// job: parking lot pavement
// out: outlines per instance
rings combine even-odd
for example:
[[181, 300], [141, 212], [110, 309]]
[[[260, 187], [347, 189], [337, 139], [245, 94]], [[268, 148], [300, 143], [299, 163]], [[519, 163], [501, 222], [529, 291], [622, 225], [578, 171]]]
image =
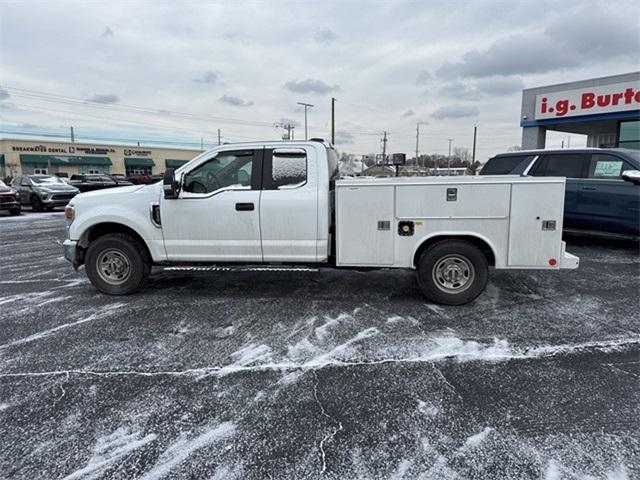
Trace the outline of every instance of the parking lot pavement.
[[556, 272], [493, 272], [487, 291], [470, 306], [444, 307], [424, 303], [410, 271], [235, 272], [217, 273], [155, 271], [141, 292], [124, 298], [100, 295], [81, 272], [75, 273], [63, 258], [58, 244], [65, 236], [65, 221], [59, 212], [0, 218], [0, 478], [24, 479], [91, 478], [275, 478], [407, 478], [628, 479], [640, 477], [639, 261], [637, 245], [573, 240], [568, 249], [582, 258], [580, 270]]

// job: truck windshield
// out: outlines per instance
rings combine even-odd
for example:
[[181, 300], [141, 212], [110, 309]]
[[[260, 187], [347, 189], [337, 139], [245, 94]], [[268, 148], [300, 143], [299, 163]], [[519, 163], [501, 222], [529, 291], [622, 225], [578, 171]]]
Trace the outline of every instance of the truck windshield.
[[55, 184], [60, 183], [64, 184], [65, 182], [59, 178], [54, 176], [43, 176], [41, 177], [37, 176], [34, 176], [30, 177], [33, 182], [40, 184]]

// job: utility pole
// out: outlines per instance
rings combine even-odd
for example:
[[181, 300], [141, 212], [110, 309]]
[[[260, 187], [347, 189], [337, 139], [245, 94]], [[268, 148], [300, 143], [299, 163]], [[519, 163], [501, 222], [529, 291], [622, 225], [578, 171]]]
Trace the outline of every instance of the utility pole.
[[382, 160], [382, 164], [385, 165], [386, 163], [386, 155], [387, 135], [387, 131], [384, 131], [383, 133], [383, 137], [382, 141], [383, 145]]
[[201, 151], [204, 151], [203, 144], [203, 137], [201, 137]]
[[472, 167], [475, 163], [476, 155], [476, 150], [477, 130], [477, 125], [474, 125], [473, 143], [472, 154]]
[[335, 103], [336, 99], [332, 96], [331, 103], [331, 144], [334, 145], [335, 143]]
[[75, 143], [74, 131], [74, 127], [72, 126], [70, 126], [70, 135], [71, 143]]
[[448, 139], [449, 145], [449, 151], [447, 161], [447, 174], [449, 177], [450, 173], [450, 169], [451, 151], [451, 147], [453, 140], [454, 139]]
[[221, 145], [221, 130], [219, 129], [217, 129], [218, 145]]
[[416, 166], [418, 165], [419, 149], [419, 127], [420, 123], [418, 122], [417, 121], [416, 130], [416, 141], [415, 158], [415, 162]]
[[297, 104], [303, 106], [304, 108], [304, 115], [305, 135], [305, 140], [308, 140], [307, 118], [307, 110], [309, 107], [313, 107], [314, 105], [302, 102], [297, 102]]

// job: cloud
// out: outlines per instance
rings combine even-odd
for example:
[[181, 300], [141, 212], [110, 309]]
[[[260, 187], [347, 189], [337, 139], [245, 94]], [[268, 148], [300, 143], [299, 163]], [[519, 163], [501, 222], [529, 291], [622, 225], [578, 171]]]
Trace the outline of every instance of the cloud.
[[112, 29], [108, 26], [106, 26], [102, 34], [101, 35], [102, 38], [112, 38], [114, 37], [114, 33]]
[[416, 80], [416, 83], [421, 84], [428, 84], [432, 77], [429, 71], [426, 70], [421, 72], [418, 76]]
[[479, 111], [477, 107], [472, 105], [454, 105], [442, 107], [432, 112], [431, 117], [439, 120], [451, 118], [460, 118], [471, 117], [479, 115]]
[[412, 109], [406, 111], [401, 115], [404, 117], [414, 116], [415, 114], [415, 113]]
[[26, 122], [28, 123], [23, 123], [19, 125], [18, 124], [18, 128], [25, 129], [42, 129], [43, 127], [37, 125], [32, 123]]
[[225, 103], [229, 105], [241, 107], [248, 107], [253, 105], [253, 101], [244, 100], [238, 97], [227, 95], [223, 95], [219, 100], [220, 102]]
[[314, 38], [316, 42], [321, 43], [330, 43], [334, 41], [337, 37], [335, 33], [329, 28], [325, 28], [317, 31]]
[[444, 96], [466, 100], [479, 100], [482, 96], [481, 92], [475, 86], [467, 84], [457, 80], [446, 82], [439, 90], [439, 94]]
[[478, 80], [475, 84], [475, 87], [478, 91], [488, 95], [509, 95], [515, 93], [520, 93], [524, 88], [524, 81], [519, 77], [490, 77]]
[[350, 144], [354, 143], [354, 136], [348, 132], [337, 130], [335, 133], [335, 143], [336, 145], [341, 144]]
[[10, 97], [9, 93], [6, 90], [0, 87], [0, 100], [4, 100]]
[[218, 76], [215, 72], [211, 71], [206, 71], [201, 78], [195, 78], [194, 81], [199, 83], [203, 83], [212, 84], [216, 83]]
[[93, 98], [88, 99], [89, 102], [105, 104], [115, 104], [119, 102], [119, 97], [114, 94], [94, 94]]
[[290, 91], [296, 93], [310, 93], [325, 94], [341, 90], [337, 84], [332, 86], [320, 80], [309, 79], [301, 81], [290, 81], [285, 84], [285, 88]]
[[448, 79], [459, 78], [484, 78], [498, 75], [505, 76], [546, 73], [591, 65], [594, 58], [612, 59], [625, 57], [640, 49], [640, 26], [636, 16], [618, 17], [600, 11], [597, 15], [590, 9], [584, 9], [572, 14], [568, 22], [565, 17], [552, 23], [543, 31], [533, 31], [505, 36], [495, 41], [484, 50], [474, 49], [467, 51], [458, 62], [445, 61], [436, 72], [437, 77]]

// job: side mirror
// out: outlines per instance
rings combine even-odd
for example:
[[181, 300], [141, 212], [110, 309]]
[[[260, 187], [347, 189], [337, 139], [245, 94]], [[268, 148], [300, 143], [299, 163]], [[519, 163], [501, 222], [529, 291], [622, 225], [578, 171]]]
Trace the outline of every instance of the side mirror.
[[621, 177], [623, 180], [631, 182], [637, 185], [640, 184], [640, 171], [638, 170], [625, 170], [624, 172], [623, 170]]
[[164, 199], [173, 199], [178, 198], [179, 192], [179, 183], [175, 177], [175, 168], [167, 168], [164, 174], [163, 183]]

